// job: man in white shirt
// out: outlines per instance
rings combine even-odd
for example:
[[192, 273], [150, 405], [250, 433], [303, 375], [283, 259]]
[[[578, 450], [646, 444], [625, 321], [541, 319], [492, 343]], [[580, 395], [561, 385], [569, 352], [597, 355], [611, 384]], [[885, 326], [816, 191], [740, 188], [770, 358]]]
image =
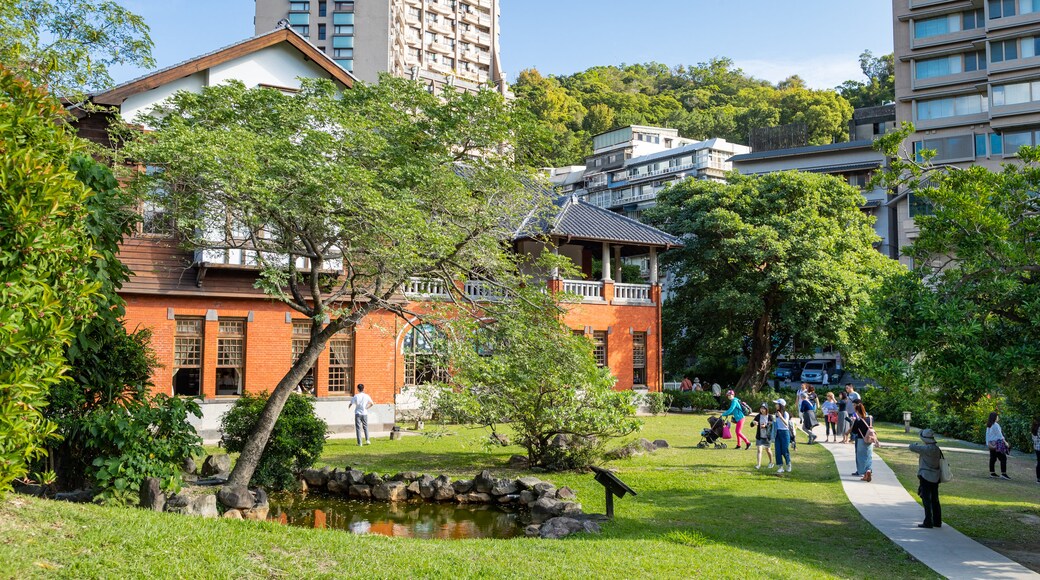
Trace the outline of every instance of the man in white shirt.
[[361, 438], [362, 428], [364, 431], [364, 444], [370, 444], [367, 421], [368, 413], [368, 409], [372, 407], [374, 403], [371, 397], [363, 392], [365, 387], [363, 384], [358, 384], [356, 393], [349, 402], [348, 409], [352, 406], [355, 407], [355, 415], [354, 419], [357, 442], [359, 446], [363, 444]]

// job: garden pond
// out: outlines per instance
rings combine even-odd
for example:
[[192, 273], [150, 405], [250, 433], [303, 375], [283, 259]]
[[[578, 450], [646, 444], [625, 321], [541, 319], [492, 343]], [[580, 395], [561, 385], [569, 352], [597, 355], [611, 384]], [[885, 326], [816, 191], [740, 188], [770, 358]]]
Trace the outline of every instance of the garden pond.
[[287, 494], [271, 495], [269, 519], [286, 525], [319, 529], [334, 529], [348, 531], [355, 534], [376, 534], [394, 537], [453, 540], [458, 539], [491, 538], [502, 539], [523, 536], [527, 520], [524, 512], [494, 505], [463, 505], [451, 503], [406, 502], [396, 503], [356, 500], [321, 494]]

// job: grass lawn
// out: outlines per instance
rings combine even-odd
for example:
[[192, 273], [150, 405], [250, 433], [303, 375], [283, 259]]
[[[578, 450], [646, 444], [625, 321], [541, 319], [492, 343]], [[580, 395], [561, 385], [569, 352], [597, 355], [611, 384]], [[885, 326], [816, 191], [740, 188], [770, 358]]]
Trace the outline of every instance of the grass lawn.
[[[939, 486], [944, 521], [967, 535], [1033, 570], [1040, 571], [1040, 486], [1035, 483], [1035, 456], [1016, 452], [1009, 458], [1008, 471], [1013, 481], [996, 480], [989, 477], [988, 454], [984, 447], [957, 440], [940, 438], [939, 443], [951, 465], [955, 479], [951, 482]], [[917, 476], [918, 456], [904, 448], [885, 447], [876, 451], [895, 472], [899, 480], [915, 499], [920, 500], [916, 493], [918, 484]], [[879, 424], [879, 438], [883, 443], [904, 443], [919, 442], [918, 429], [912, 429], [912, 434], [905, 434], [902, 425]], [[959, 452], [954, 449], [978, 450], [984, 453]]]
[[[794, 473], [783, 476], [753, 469], [755, 451], [695, 449], [705, 416], [684, 415], [649, 418], [639, 436], [667, 439], [673, 446], [650, 455], [608, 463], [639, 494], [616, 502], [617, 519], [605, 525], [601, 536], [577, 536], [557, 542], [531, 539], [438, 541], [356, 536], [344, 532], [288, 528], [276, 524], [200, 519], [128, 509], [112, 509], [11, 497], [0, 504], [0, 577], [62, 576], [67, 577], [318, 577], [655, 578], [680, 577], [749, 578], [863, 577], [932, 578], [936, 576], [863, 521], [844, 495], [830, 454], [820, 446], [800, 446], [794, 456]], [[409, 437], [399, 441], [378, 440], [360, 449], [351, 440], [329, 442], [323, 461], [329, 465], [390, 472], [413, 470], [470, 477], [484, 467], [501, 476], [521, 474], [504, 467], [515, 446], [487, 451], [481, 443], [485, 431], [453, 427], [454, 435], [437, 438]], [[560, 485], [572, 486], [588, 513], [604, 511], [603, 489], [588, 474], [536, 474]]]

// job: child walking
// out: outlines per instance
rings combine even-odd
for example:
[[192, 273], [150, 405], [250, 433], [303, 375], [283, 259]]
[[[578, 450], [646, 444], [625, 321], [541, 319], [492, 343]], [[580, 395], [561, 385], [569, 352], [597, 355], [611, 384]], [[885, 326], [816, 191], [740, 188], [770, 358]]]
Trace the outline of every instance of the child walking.
[[763, 402], [758, 413], [750, 424], [757, 427], [756, 434], [757, 461], [756, 470], [761, 469], [763, 451], [765, 452], [769, 460], [767, 468], [772, 469], [774, 465], [773, 453], [770, 447], [774, 437], [774, 427], [767, 403]]

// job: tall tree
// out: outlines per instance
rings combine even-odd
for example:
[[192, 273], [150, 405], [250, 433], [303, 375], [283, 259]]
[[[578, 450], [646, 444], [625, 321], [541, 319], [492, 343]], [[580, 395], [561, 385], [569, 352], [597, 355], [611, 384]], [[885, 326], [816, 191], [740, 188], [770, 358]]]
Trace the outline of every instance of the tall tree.
[[19, 73], [37, 86], [46, 86], [52, 94], [75, 99], [88, 90], [106, 88], [112, 84], [110, 67], [131, 64], [143, 67], [153, 67], [149, 30], [143, 19], [114, 1], [74, 0], [8, 0], [0, 4], [0, 62]]
[[878, 106], [888, 102], [893, 102], [895, 98], [895, 87], [894, 54], [889, 54], [875, 57], [871, 51], [867, 50], [859, 56], [860, 68], [867, 81], [851, 80], [845, 82], [837, 88], [837, 92], [851, 103], [854, 108]]
[[137, 177], [137, 186], [159, 192], [158, 201], [170, 208], [189, 247], [256, 249], [261, 273], [258, 285], [270, 296], [311, 319], [311, 343], [275, 387], [231, 474], [231, 484], [248, 484], [285, 401], [332, 337], [377, 310], [413, 317], [400, 295], [412, 277], [435, 278], [464, 306], [454, 282], [467, 279], [507, 285], [516, 259], [504, 245], [524, 216], [549, 200], [531, 182], [532, 173], [514, 165], [511, 146], [524, 130], [511, 107], [493, 92], [429, 94], [417, 83], [385, 76], [378, 85], [358, 85], [338, 96], [329, 82], [310, 82], [297, 94], [233, 84], [207, 88], [199, 94], [178, 93], [144, 121], [155, 131], [132, 135], [126, 153], [160, 169]]
[[898, 265], [872, 248], [877, 238], [866, 215], [859, 209], [863, 196], [855, 189], [837, 177], [795, 172], [784, 172], [757, 176], [730, 175], [725, 183], [688, 180], [666, 189], [658, 198], [658, 205], [643, 214], [650, 222], [687, 241], [685, 247], [666, 253], [664, 262], [678, 278], [665, 312], [665, 333], [672, 350], [692, 354], [727, 355], [742, 353], [749, 361], [737, 385], [757, 390], [764, 384], [776, 355], [794, 345], [855, 344], [855, 320], [871, 291]]

